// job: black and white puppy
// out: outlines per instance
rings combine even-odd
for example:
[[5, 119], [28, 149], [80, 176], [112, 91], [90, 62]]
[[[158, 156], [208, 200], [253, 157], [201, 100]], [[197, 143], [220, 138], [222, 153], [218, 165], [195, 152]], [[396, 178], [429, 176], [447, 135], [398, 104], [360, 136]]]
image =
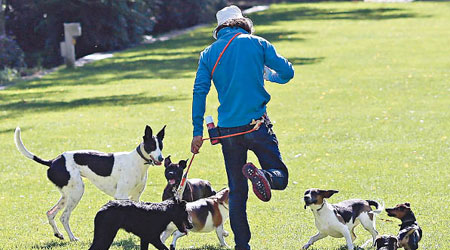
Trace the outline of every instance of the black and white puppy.
[[51, 182], [56, 185], [61, 193], [61, 198], [47, 213], [48, 220], [57, 238], [65, 239], [58, 229], [54, 219], [60, 209], [65, 209], [60, 219], [71, 240], [78, 240], [73, 234], [69, 225], [69, 218], [71, 213], [79, 202], [84, 192], [84, 185], [82, 177], [89, 179], [93, 184], [105, 193], [117, 199], [130, 199], [138, 201], [146, 185], [147, 177], [147, 172], [149, 164], [161, 165], [163, 158], [162, 151], [165, 125], [156, 136], [152, 136], [152, 129], [147, 125], [145, 129], [145, 134], [143, 137], [143, 142], [139, 144], [137, 148], [130, 152], [109, 153], [109, 154], [96, 151], [86, 150], [64, 152], [53, 160], [43, 160], [33, 154], [25, 148], [21, 139], [20, 132], [20, 128], [17, 127], [15, 131], [15, 143], [19, 151], [25, 156], [41, 164], [48, 166], [47, 175]]
[[[164, 162], [165, 168], [165, 176], [168, 182], [164, 190], [162, 197], [163, 200], [173, 197], [177, 190], [179, 186], [182, 179], [184, 170], [187, 166], [187, 160], [181, 160], [177, 163], [172, 163], [170, 156], [166, 157]], [[182, 199], [188, 202], [195, 201], [202, 198], [206, 198], [216, 194], [209, 181], [200, 179], [187, 179], [185, 188]]]
[[189, 219], [186, 209], [186, 202], [174, 199], [170, 199], [160, 203], [155, 203], [137, 202], [129, 200], [119, 200], [111, 201], [104, 205], [96, 215], [95, 220], [94, 237], [92, 245], [89, 250], [107, 250], [111, 245], [119, 229], [123, 229], [140, 237], [140, 250], [147, 250], [149, 242], [159, 250], [169, 250], [160, 240], [160, 235], [172, 221], [180, 232], [187, 233], [187, 230], [192, 228], [193, 226]]
[[[308, 205], [315, 216], [315, 224], [319, 232], [315, 235], [311, 237], [309, 241], [303, 247], [303, 249], [307, 249], [316, 241], [328, 236], [337, 237], [335, 238], [345, 237], [348, 249], [353, 250], [354, 248], [353, 242], [357, 236], [354, 233], [354, 228], [361, 223], [363, 227], [372, 234], [374, 244], [378, 233], [375, 228], [375, 218], [374, 214], [380, 214], [384, 207], [376, 201], [355, 199], [345, 201], [335, 204], [330, 204], [326, 202], [325, 198], [329, 198], [334, 194], [339, 192], [336, 190], [322, 190], [314, 188], [306, 190], [304, 195], [305, 209]], [[378, 210], [372, 210], [371, 206], [375, 206]]]
[[402, 247], [408, 250], [414, 250], [418, 249], [418, 244], [422, 237], [422, 230], [418, 224], [415, 216], [410, 207], [410, 203], [397, 204], [394, 208], [386, 208], [386, 211], [390, 217], [394, 217], [400, 219], [402, 223], [400, 226], [400, 230], [397, 237], [398, 239], [398, 244], [400, 248]]
[[390, 235], [380, 235], [382, 236], [377, 236], [375, 243], [376, 250], [397, 250], [398, 248], [398, 241], [397, 237]]

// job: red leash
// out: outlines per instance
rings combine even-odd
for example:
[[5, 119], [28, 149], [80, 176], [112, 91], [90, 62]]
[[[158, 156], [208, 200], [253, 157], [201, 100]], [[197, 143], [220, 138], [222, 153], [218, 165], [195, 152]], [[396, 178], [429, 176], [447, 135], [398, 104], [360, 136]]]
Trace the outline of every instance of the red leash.
[[229, 41], [224, 48], [220, 54], [212, 70], [211, 74], [211, 78], [212, 78], [215, 70], [222, 56], [230, 44], [238, 35], [243, 34], [239, 32], [240, 33], [235, 34]]
[[[187, 176], [189, 172], [194, 158], [196, 154], [193, 153], [193, 154], [190, 160], [187, 168], [185, 173], [184, 174], [179, 187], [177, 191], [176, 192], [175, 197], [178, 197], [181, 201], [182, 197], [183, 192], [184, 194], [185, 185], [186, 187]], [[209, 138], [203, 138], [202, 141], [210, 140], [215, 139], [222, 139], [247, 134], [253, 132], [259, 129], [260, 125], [264, 122], [261, 120], [257, 120], [255, 126], [250, 130], [242, 132], [217, 137]]]
[[[176, 192], [175, 197], [177, 197], [181, 200], [182, 199], [182, 195], [184, 192], [185, 187], [188, 174], [194, 158], [196, 154], [194, 154], [191, 158], [185, 173], [184, 174], [179, 187], [177, 191]], [[258, 129], [259, 129], [260, 125], [261, 125], [262, 121], [257, 121], [257, 122], [254, 128], [248, 131], [222, 136], [211, 138], [203, 138], [202, 141], [204, 141], [214, 139], [222, 139], [245, 134], [250, 133]], [[211, 74], [211, 78], [212, 78], [216, 68], [222, 56], [227, 49], [231, 42], [239, 35], [243, 33], [239, 32], [238, 32], [230, 39], [220, 54], [212, 70]]]

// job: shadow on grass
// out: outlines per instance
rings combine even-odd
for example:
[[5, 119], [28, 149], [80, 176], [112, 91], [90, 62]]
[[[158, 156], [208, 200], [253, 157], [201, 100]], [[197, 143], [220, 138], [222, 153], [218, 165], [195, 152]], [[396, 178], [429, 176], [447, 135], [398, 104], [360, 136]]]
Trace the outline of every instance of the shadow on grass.
[[188, 99], [188, 95], [168, 96], [148, 96], [143, 93], [138, 94], [118, 95], [76, 99], [71, 101], [60, 101], [38, 100], [9, 102], [4, 104], [0, 104], [0, 110], [7, 110], [7, 115], [1, 115], [0, 118], [6, 117], [10, 118], [16, 114], [22, 113], [27, 111], [37, 113], [37, 112], [54, 111], [60, 111], [79, 107], [98, 106], [125, 106], [142, 104], [146, 104], [179, 101]]
[[[15, 130], [15, 126], [14, 128], [11, 128], [0, 130], [0, 134], [9, 134], [13, 135]], [[22, 128], [21, 126], [21, 129], [26, 129], [29, 127], [27, 127]]]
[[301, 7], [293, 7], [298, 5], [294, 5], [288, 9], [276, 9], [249, 17], [251, 17], [255, 24], [260, 25], [266, 25], [280, 21], [303, 20], [383, 20], [405, 18], [430, 17], [428, 16], [420, 15], [409, 10], [401, 8], [365, 8], [346, 10], [327, 9], [299, 6]]
[[221, 247], [218, 245], [211, 245], [207, 244], [209, 245], [205, 245], [201, 247], [191, 248], [182, 248], [178, 250], [230, 250], [230, 248]]
[[36, 244], [31, 247], [31, 249], [51, 249], [55, 247], [64, 247], [70, 243], [69, 241], [55, 240], [51, 240], [51, 241], [44, 243], [40, 244]]
[[294, 66], [297, 65], [307, 65], [319, 63], [323, 61], [324, 59], [324, 57], [314, 57], [310, 58], [306, 57], [289, 57], [288, 59]]
[[[333, 250], [346, 250], [349, 248], [345, 245], [342, 245], [342, 246], [331, 249]], [[369, 247], [367, 248], [362, 248], [358, 246], [354, 246], [354, 249], [357, 250], [363, 250], [376, 249], [374, 248]], [[307, 249], [310, 250], [319, 250], [323, 248], [317, 248], [313, 246], [311, 246], [311, 247]]]
[[36, 91], [34, 92], [29, 92], [25, 93], [21, 92], [22, 93], [16, 93], [0, 92], [0, 101], [10, 101], [16, 99], [16, 100], [19, 99], [36, 98], [40, 98], [54, 94], [61, 93], [61, 91]]
[[272, 31], [262, 31], [255, 34], [257, 35], [264, 38], [272, 43], [276, 41], [286, 41], [297, 42], [306, 40], [304, 38], [294, 37], [292, 36], [299, 33], [298, 32], [288, 31], [284, 32], [276, 31], [278, 32]]
[[57, 73], [41, 79], [35, 80], [31, 83], [26, 81], [18, 83], [8, 88], [12, 90], [17, 89], [30, 89], [43, 88], [55, 86], [69, 86], [92, 85], [112, 84], [116, 81], [138, 79], [176, 79], [188, 77], [195, 72], [197, 68], [198, 56], [191, 55], [178, 58], [152, 59], [145, 58], [141, 59], [137, 59], [117, 60], [118, 58], [111, 60], [107, 60], [75, 69], [65, 69], [61, 70]]

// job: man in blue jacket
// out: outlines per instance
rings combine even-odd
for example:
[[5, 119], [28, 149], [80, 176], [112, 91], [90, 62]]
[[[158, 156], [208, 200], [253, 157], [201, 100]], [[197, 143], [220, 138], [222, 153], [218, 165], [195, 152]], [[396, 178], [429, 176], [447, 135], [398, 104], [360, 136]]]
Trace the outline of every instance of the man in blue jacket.
[[[229, 208], [231, 227], [235, 235], [236, 250], [246, 250], [251, 249], [249, 243], [251, 235], [246, 213], [246, 204], [248, 197], [248, 178], [252, 183], [254, 192], [258, 198], [264, 201], [269, 201], [271, 197], [271, 189], [280, 190], [285, 189], [288, 183], [288, 170], [282, 160], [277, 139], [272, 130], [272, 125], [266, 113], [266, 105], [271, 97], [264, 87], [264, 79], [273, 82], [284, 84], [294, 77], [294, 70], [292, 64], [278, 54], [275, 49], [267, 40], [253, 35], [253, 25], [250, 19], [243, 17], [240, 9], [235, 6], [229, 6], [216, 13], [218, 24], [212, 35], [218, 40], [208, 47], [201, 53], [193, 91], [192, 117], [194, 130], [191, 151], [196, 154], [202, 145], [203, 127], [203, 119], [205, 111], [206, 97], [210, 89], [212, 80], [217, 91], [220, 104], [218, 111], [218, 125], [220, 135], [227, 135], [251, 130], [258, 121], [263, 122], [259, 129], [250, 133], [223, 139], [221, 141], [230, 191], [229, 202]], [[259, 160], [262, 169], [258, 169], [251, 163], [247, 163], [247, 150], [253, 151]]]

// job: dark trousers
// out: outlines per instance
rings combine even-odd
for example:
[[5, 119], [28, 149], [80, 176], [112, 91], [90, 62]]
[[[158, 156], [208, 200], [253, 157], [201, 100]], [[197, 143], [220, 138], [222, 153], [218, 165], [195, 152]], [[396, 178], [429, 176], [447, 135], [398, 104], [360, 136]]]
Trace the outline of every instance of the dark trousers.
[[[278, 146], [278, 142], [276, 137], [272, 130], [270, 122], [268, 119], [263, 123], [259, 129], [251, 133], [233, 137], [221, 139], [222, 151], [224, 156], [230, 191], [229, 198], [229, 210], [231, 227], [235, 236], [236, 249], [249, 250], [250, 248], [249, 242], [251, 237], [251, 234], [247, 218], [246, 209], [246, 205], [248, 197], [248, 181], [244, 176], [242, 172], [242, 167], [247, 163], [247, 151], [250, 150], [254, 152], [258, 159], [261, 167], [270, 184], [271, 188], [277, 190], [281, 190], [285, 189], [288, 183], [288, 170], [282, 159]], [[245, 126], [230, 128], [219, 128], [220, 135], [232, 134], [250, 130], [253, 126], [247, 125]]]

